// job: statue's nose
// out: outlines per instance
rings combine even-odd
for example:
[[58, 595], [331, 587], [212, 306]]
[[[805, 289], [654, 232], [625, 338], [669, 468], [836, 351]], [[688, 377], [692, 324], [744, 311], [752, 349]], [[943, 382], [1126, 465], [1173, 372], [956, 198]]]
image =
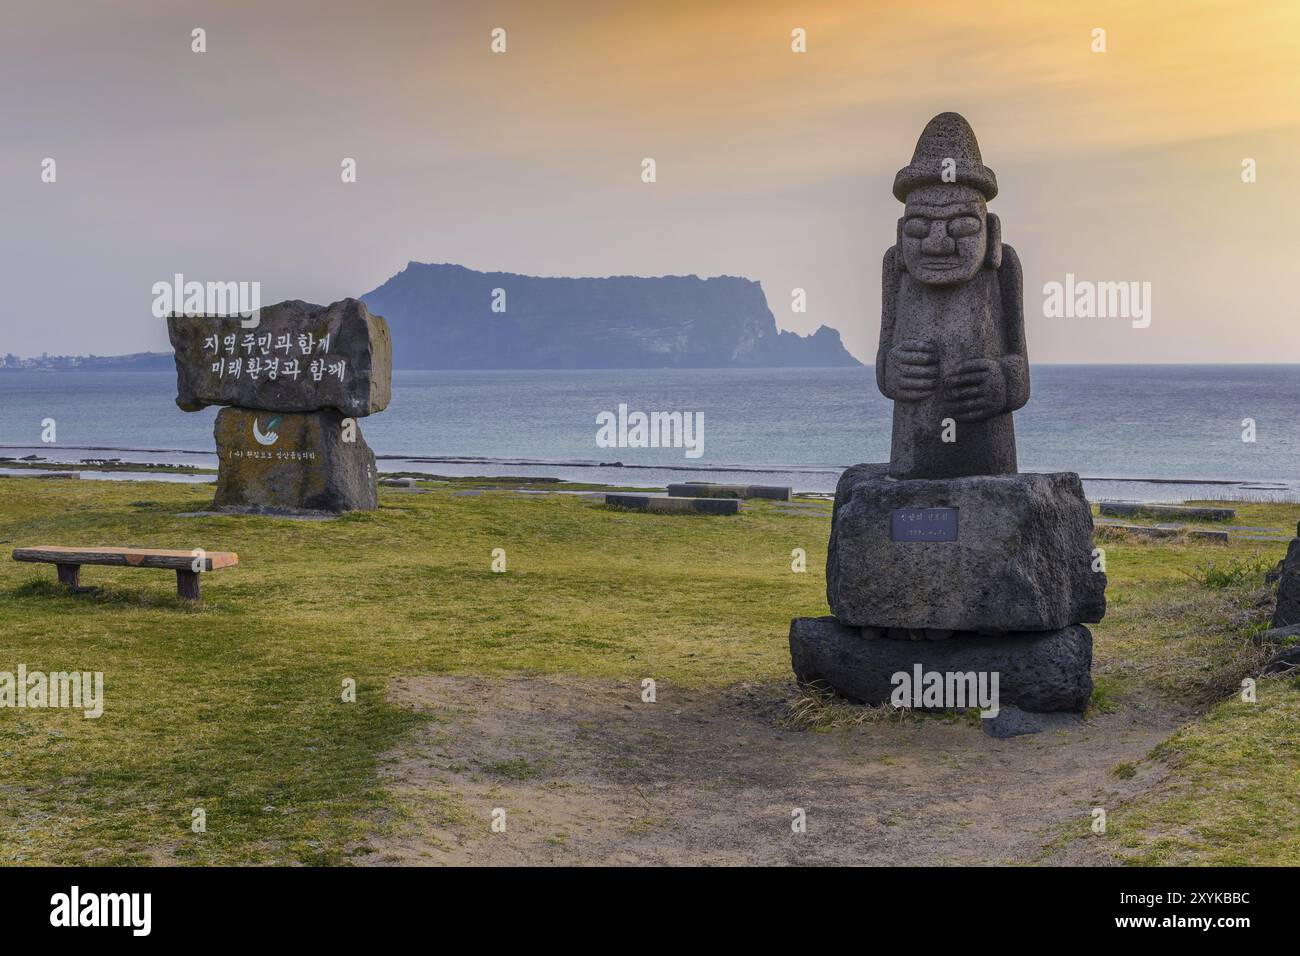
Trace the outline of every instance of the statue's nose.
[[947, 235], [947, 222], [943, 220], [931, 221], [929, 234], [921, 242], [921, 253], [929, 255], [951, 255], [955, 249], [955, 241]]

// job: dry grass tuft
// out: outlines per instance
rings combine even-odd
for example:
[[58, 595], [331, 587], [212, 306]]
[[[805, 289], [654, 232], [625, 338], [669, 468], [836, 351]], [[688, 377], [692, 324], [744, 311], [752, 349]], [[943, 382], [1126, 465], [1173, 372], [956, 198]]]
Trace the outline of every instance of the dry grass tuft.
[[892, 720], [900, 722], [907, 719], [912, 712], [907, 708], [896, 708], [890, 705], [872, 706], [853, 704], [824, 688], [816, 686], [802, 686], [786, 704], [781, 720], [783, 726], [792, 729], [821, 732]]

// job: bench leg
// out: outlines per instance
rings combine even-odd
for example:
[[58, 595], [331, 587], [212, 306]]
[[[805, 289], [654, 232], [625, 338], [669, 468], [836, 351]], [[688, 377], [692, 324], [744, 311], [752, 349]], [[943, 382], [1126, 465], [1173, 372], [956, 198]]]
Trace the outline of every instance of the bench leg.
[[195, 601], [200, 600], [200, 574], [191, 570], [177, 569], [176, 573], [177, 579], [177, 593], [180, 598]]
[[59, 583], [75, 590], [80, 589], [80, 582], [79, 578], [80, 564], [74, 564], [58, 563], [56, 566]]

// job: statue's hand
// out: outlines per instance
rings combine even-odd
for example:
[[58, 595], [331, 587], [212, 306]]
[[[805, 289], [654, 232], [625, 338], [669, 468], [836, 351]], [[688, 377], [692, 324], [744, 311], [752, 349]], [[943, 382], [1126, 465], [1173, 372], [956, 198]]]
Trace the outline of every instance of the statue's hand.
[[1007, 385], [1001, 363], [993, 359], [967, 359], [955, 367], [944, 381], [945, 409], [951, 417], [960, 422], [982, 421], [1000, 413], [1005, 409], [1007, 396]]
[[887, 360], [887, 377], [894, 397], [898, 400], [908, 402], [921, 401], [935, 392], [939, 383], [939, 357], [937, 348], [928, 342], [912, 340], [898, 343], [890, 350]]

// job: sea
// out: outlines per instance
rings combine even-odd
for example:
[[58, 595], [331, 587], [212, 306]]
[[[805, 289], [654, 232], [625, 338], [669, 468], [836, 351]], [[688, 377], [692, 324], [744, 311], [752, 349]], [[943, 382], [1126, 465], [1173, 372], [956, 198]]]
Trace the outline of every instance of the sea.
[[[450, 476], [527, 476], [647, 488], [691, 480], [791, 485], [798, 491], [832, 493], [841, 470], [854, 463], [888, 461], [892, 407], [877, 389], [872, 368], [796, 369], [640, 370], [396, 371], [390, 407], [359, 422], [365, 439], [378, 456], [380, 469]], [[1032, 367], [1032, 399], [1015, 417], [1020, 471], [1078, 471], [1092, 500], [1178, 501], [1204, 498], [1267, 501], [1300, 501], [1300, 365], [1045, 365]], [[210, 481], [212, 476], [178, 476], [147, 467], [161, 462], [216, 467], [212, 430], [216, 407], [185, 414], [175, 404], [175, 375], [170, 371], [0, 370], [0, 459], [32, 456], [76, 466], [86, 460], [116, 458], [141, 467], [119, 472], [83, 472], [83, 478]], [[602, 447], [598, 442], [602, 415], [616, 416], [623, 411], [691, 413], [703, 426], [698, 458], [683, 448]], [[45, 442], [47, 420], [53, 420], [55, 442]]]

